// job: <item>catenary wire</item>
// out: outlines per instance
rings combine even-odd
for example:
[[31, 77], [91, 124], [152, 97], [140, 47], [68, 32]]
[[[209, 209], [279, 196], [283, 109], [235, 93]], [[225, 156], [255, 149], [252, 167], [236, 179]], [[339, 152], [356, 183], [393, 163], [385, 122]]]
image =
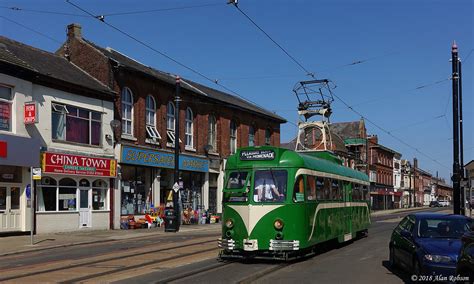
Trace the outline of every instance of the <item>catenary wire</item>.
[[2, 18], [5, 20], [15, 24], [24, 28], [35, 33], [44, 37], [57, 43], [62, 44], [62, 42], [49, 36], [45, 34], [35, 30], [22, 24], [8, 18], [4, 16], [0, 16]]
[[30, 9], [26, 9], [18, 7], [14, 7], [0, 6], [0, 8], [5, 9], [7, 9], [15, 11], [20, 11], [37, 13], [46, 14], [63, 15], [68, 16], [87, 17], [87, 16], [79, 14], [69, 13], [60, 12], [50, 11], [40, 10]]
[[70, 1], [71, 0], [66, 0], [67, 3], [73, 6], [87, 14], [92, 17], [102, 22], [111, 28], [125, 36], [133, 40], [151, 50], [157, 53], [180, 66], [217, 85], [229, 92], [239, 97], [245, 101], [253, 104], [262, 109], [265, 109], [256, 103], [244, 97], [236, 92], [221, 84], [217, 80], [213, 79], [175, 59], [171, 57], [165, 53], [160, 51], [130, 34], [124, 31], [105, 21], [105, 17], [101, 15], [97, 16]]
[[230, 5], [232, 3], [235, 8], [243, 15], [257, 28], [269, 39], [280, 49], [295, 63], [303, 70], [306, 72], [306, 75], [310, 76], [314, 78], [316, 78], [315, 77], [314, 73], [309, 71], [299, 62], [291, 55], [266, 32], [251, 18], [242, 10], [238, 7], [236, 0], [229, 2]]
[[195, 8], [207, 7], [216, 6], [221, 6], [226, 4], [218, 3], [208, 3], [210, 4], [195, 5], [191, 6], [187, 6], [175, 7], [158, 9], [144, 10], [137, 11], [123, 12], [111, 13], [105, 14], [101, 14], [105, 17], [116, 16], [127, 15], [131, 15], [149, 13], [167, 11], [177, 10], [181, 10]]

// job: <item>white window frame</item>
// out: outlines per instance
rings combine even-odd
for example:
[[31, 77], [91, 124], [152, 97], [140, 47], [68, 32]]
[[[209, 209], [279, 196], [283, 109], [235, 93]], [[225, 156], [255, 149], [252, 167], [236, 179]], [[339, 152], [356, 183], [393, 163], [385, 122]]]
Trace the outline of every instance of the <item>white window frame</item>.
[[13, 132], [13, 121], [14, 115], [13, 113], [15, 110], [13, 106], [13, 99], [14, 95], [13, 92], [13, 88], [10, 86], [2, 84], [0, 84], [1, 89], [2, 88], [5, 88], [10, 90], [10, 98], [8, 99], [0, 98], [0, 102], [9, 105], [9, 113], [10, 117], [8, 119], [8, 130], [2, 129], [0, 129], [0, 132]]
[[[134, 101], [133, 94], [130, 88], [126, 87], [125, 86], [122, 90], [121, 98], [122, 116], [122, 135], [133, 137], [133, 130], [134, 126], [133, 124], [134, 110], [133, 103]], [[126, 118], [124, 114], [126, 108], [130, 108], [130, 118]], [[130, 96], [130, 100], [126, 100], [126, 98], [125, 94], [129, 94]], [[128, 127], [124, 127], [124, 125], [126, 126], [128, 121], [130, 124], [130, 129], [128, 129]]]
[[[265, 131], [265, 145], [271, 145], [271, 133], [272, 135], [270, 128], [266, 128]], [[268, 137], [267, 135], [268, 133]]]
[[212, 146], [212, 150], [213, 152], [217, 152], [217, 124], [216, 117], [213, 115], [209, 115], [208, 118], [208, 145]]
[[158, 143], [157, 139], [161, 139], [161, 137], [156, 127], [156, 103], [154, 98], [152, 95], [148, 95], [146, 99], [146, 115], [145, 119], [146, 123], [146, 127], [147, 137], [146, 142], [151, 143]]
[[[249, 126], [248, 141], [248, 146], [255, 146], [255, 127], [252, 125]], [[250, 143], [251, 142], [253, 143]]]
[[185, 125], [185, 149], [191, 150], [195, 150], [194, 147], [193, 130], [194, 132], [193, 118], [193, 114], [192, 109], [188, 107], [186, 110]]
[[236, 153], [237, 149], [237, 123], [234, 121], [236, 120], [231, 120], [229, 130], [230, 128], [230, 137], [229, 141], [230, 149], [230, 154], [232, 154]]

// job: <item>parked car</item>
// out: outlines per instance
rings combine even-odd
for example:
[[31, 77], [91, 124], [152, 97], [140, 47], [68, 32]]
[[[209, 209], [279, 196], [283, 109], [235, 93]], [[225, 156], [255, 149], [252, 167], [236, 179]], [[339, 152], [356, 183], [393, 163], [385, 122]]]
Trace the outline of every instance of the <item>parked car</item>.
[[442, 207], [448, 207], [450, 204], [450, 202], [446, 200], [440, 200], [442, 201], [438, 201]]
[[[457, 265], [457, 270], [456, 274], [463, 278], [459, 280], [469, 283], [474, 283], [474, 222], [471, 226], [471, 231], [467, 232], [463, 235], [461, 239], [462, 241], [462, 245]], [[468, 278], [464, 277], [468, 277], [469, 281], [464, 281]]]
[[429, 207], [441, 207], [442, 205], [437, 201], [431, 201], [429, 205]]
[[470, 217], [459, 215], [432, 213], [416, 213], [406, 216], [393, 231], [389, 245], [390, 255], [389, 261], [392, 266], [399, 266], [409, 271], [411, 275], [434, 275], [446, 277], [455, 275], [456, 269], [456, 265], [461, 246], [461, 236], [468, 231], [473, 221]]

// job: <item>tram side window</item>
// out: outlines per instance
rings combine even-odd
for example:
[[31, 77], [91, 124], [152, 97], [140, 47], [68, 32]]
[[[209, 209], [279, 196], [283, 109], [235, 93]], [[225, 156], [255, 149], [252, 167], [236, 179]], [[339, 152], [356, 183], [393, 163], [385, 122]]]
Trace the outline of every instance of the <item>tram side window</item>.
[[363, 200], [367, 200], [369, 199], [369, 195], [368, 188], [365, 184], [363, 187], [362, 185], [362, 189], [361, 198]]
[[323, 199], [328, 200], [329, 200], [331, 196], [330, 191], [331, 193], [331, 179], [327, 178], [324, 178], [324, 190]]
[[246, 179], [247, 179], [248, 172], [244, 172], [240, 171], [242, 172], [231, 172], [228, 180], [227, 187], [229, 189], [240, 189], [244, 187]]
[[334, 179], [333, 178], [332, 183], [331, 194], [330, 199], [335, 200], [340, 199], [340, 191], [341, 193], [340, 182], [338, 180]]
[[306, 176], [307, 180], [306, 193], [306, 197], [308, 201], [315, 201], [316, 199], [316, 178], [313, 176]]
[[299, 175], [297, 179], [294, 186], [294, 192], [293, 201], [296, 202], [303, 202], [304, 200], [304, 179], [302, 175]]
[[316, 199], [319, 200], [323, 200], [324, 198], [324, 179], [320, 177], [317, 177], [316, 180], [316, 195], [317, 195]]
[[356, 201], [357, 200], [361, 200], [361, 194], [360, 185], [355, 183], [353, 185], [353, 191], [352, 200]]

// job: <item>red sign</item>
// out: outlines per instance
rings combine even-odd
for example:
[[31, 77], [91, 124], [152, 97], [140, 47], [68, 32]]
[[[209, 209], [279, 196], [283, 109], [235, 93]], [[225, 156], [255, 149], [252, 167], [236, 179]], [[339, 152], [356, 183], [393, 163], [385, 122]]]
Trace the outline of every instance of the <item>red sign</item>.
[[58, 153], [46, 152], [42, 154], [42, 167], [43, 173], [69, 174], [72, 175], [94, 176], [107, 177], [116, 177], [116, 159], [99, 158], [86, 156], [81, 156]]
[[5, 141], [0, 141], [0, 157], [5, 158], [7, 158], [7, 142]]
[[37, 117], [38, 108], [37, 107], [37, 103], [35, 102], [26, 102], [24, 106], [24, 124], [33, 124], [37, 122], [38, 122]]

